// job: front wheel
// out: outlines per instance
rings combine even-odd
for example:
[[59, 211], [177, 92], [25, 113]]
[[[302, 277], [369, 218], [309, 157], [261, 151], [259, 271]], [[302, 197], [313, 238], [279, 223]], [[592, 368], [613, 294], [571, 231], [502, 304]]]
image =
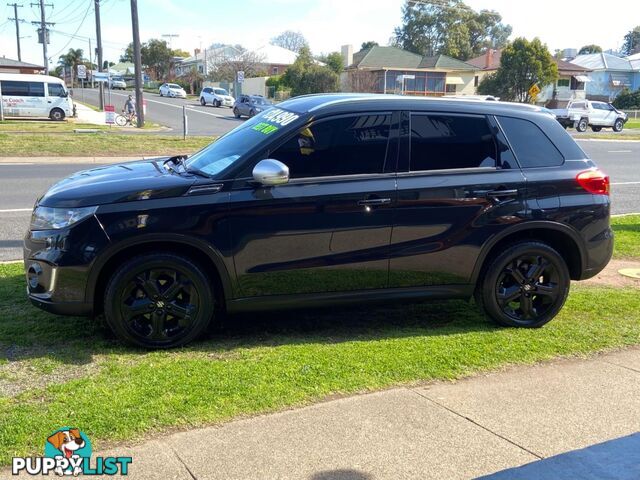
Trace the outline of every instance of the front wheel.
[[586, 131], [588, 127], [588, 120], [586, 119], [580, 119], [580, 120], [576, 126], [576, 130], [581, 133]]
[[621, 132], [623, 129], [624, 125], [624, 121], [621, 119], [617, 119], [614, 124], [613, 127], [613, 131], [617, 132]]
[[567, 265], [557, 251], [546, 244], [532, 241], [513, 244], [489, 263], [476, 293], [476, 299], [488, 316], [499, 324], [506, 326], [536, 328], [545, 324], [555, 317], [565, 303], [570, 287], [570, 277]]
[[122, 264], [110, 279], [105, 294], [105, 319], [116, 335], [128, 343], [147, 348], [170, 348], [185, 344], [195, 339], [205, 331], [214, 314], [215, 300], [209, 279], [204, 271], [187, 257], [170, 253], [156, 252], [149, 254], [137, 256]]
[[221, 106], [221, 102], [218, 100], [214, 100], [214, 101], [213, 105], [218, 108]]
[[123, 127], [124, 126], [127, 124], [127, 118], [123, 115], [117, 115], [115, 119], [115, 123], [119, 126]]
[[65, 116], [65, 115], [64, 111], [58, 108], [55, 108], [51, 111], [49, 116], [51, 120], [56, 121], [60, 121], [64, 120]]

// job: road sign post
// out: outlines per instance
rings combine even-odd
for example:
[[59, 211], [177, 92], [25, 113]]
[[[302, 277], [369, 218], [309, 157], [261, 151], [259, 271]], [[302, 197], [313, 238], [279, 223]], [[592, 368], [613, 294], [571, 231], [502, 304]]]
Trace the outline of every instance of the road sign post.
[[111, 125], [115, 123], [115, 106], [113, 105], [106, 105], [104, 106], [105, 116], [105, 123]]
[[537, 98], [537, 97], [541, 91], [540, 87], [536, 84], [534, 84], [529, 88], [528, 93], [530, 97], [533, 100], [534, 104]]
[[84, 101], [84, 84], [87, 77], [86, 65], [77, 65], [77, 78], [82, 81], [81, 82], [81, 91], [82, 101]]

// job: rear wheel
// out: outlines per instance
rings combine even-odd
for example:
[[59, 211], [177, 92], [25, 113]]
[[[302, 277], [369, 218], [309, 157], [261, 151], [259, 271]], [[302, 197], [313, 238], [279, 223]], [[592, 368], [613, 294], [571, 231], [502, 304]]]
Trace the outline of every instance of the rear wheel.
[[241, 115], [237, 107], [234, 107], [233, 109], [233, 113], [235, 117], [236, 118], [240, 118], [241, 116]]
[[621, 132], [623, 129], [624, 125], [624, 121], [621, 119], [617, 119], [614, 124], [613, 127], [613, 131], [617, 132]]
[[484, 270], [484, 274], [476, 294], [476, 299], [488, 316], [498, 323], [505, 326], [537, 328], [545, 324], [555, 317], [565, 303], [569, 291], [570, 279], [568, 268], [562, 257], [547, 244], [531, 241], [514, 244], [491, 261]]
[[215, 302], [210, 281], [202, 269], [188, 258], [175, 254], [158, 252], [135, 257], [123, 264], [110, 279], [105, 294], [105, 319], [116, 335], [128, 343], [148, 348], [170, 348], [188, 343], [204, 332], [211, 320], [214, 313]]
[[159, 92], [159, 96], [163, 97], [163, 94], [161, 90]]
[[602, 127], [598, 126], [592, 126], [591, 128], [593, 132], [600, 132], [602, 129]]
[[588, 120], [583, 118], [582, 120], [581, 118], [576, 126], [576, 130], [579, 132], [584, 132], [587, 130], [588, 126]]
[[256, 111], [253, 109], [252, 109], [249, 114], [250, 117], [252, 117], [256, 115]]
[[201, 106], [205, 106], [206, 104], [206, 102], [204, 98], [202, 97], [201, 96], [200, 101]]
[[49, 116], [51, 120], [57, 121], [61, 121], [65, 119], [65, 115], [64, 111], [58, 108], [53, 108], [55, 109], [52, 109]]

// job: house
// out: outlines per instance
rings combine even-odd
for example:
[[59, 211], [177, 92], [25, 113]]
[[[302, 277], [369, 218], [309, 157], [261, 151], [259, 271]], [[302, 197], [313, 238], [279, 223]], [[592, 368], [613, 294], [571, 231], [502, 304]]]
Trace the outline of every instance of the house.
[[[584, 99], [586, 95], [586, 89], [585, 85], [590, 81], [588, 74], [591, 70], [587, 68], [568, 62], [559, 59], [555, 59], [558, 69], [558, 78], [555, 83], [543, 87], [535, 102], [542, 105], [547, 105], [551, 108], [560, 108], [566, 106], [568, 102], [577, 99]], [[489, 49], [482, 55], [466, 61], [470, 64], [473, 65], [479, 69], [475, 81], [476, 88], [484, 77], [497, 71], [501, 62], [501, 49]]]
[[188, 74], [194, 69], [199, 73], [205, 75], [214, 69], [216, 65], [233, 59], [240, 55], [241, 51], [236, 47], [229, 45], [221, 45], [217, 44], [203, 50], [197, 49], [194, 50], [194, 55], [186, 58], [177, 58], [174, 63], [175, 67], [175, 76], [180, 77]]
[[342, 46], [342, 52], [345, 69], [341, 77], [342, 91], [382, 93], [396, 93], [409, 95], [428, 96], [461, 95], [474, 94], [474, 80], [477, 67], [445, 55], [424, 56], [393, 47], [376, 46], [354, 53], [351, 45]]
[[297, 53], [287, 49], [271, 44], [265, 44], [251, 50], [255, 55], [259, 63], [259, 70], [263, 70], [269, 75], [279, 75], [284, 73], [288, 67], [292, 65], [297, 60]]
[[570, 62], [572, 63], [592, 70], [588, 75], [590, 82], [587, 83], [586, 94], [588, 99], [606, 101], [612, 101], [623, 89], [627, 88], [633, 90], [640, 88], [640, 69], [635, 60], [618, 57], [604, 52], [584, 55], [579, 55]]
[[43, 66], [41, 66], [4, 57], [0, 57], [0, 73], [34, 74], [40, 74], [44, 73], [45, 69]]
[[120, 62], [116, 64], [109, 67], [109, 71], [114, 72], [122, 76], [131, 76], [135, 75], [135, 67], [134, 63], [130, 62]]

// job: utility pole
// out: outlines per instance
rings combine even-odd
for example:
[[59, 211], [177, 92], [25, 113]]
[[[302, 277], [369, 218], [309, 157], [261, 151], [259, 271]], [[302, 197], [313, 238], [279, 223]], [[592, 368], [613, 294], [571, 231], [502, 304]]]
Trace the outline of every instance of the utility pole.
[[15, 22], [16, 35], [17, 47], [17, 51], [18, 61], [21, 61], [21, 49], [20, 42], [19, 23], [18, 10], [17, 12], [18, 7], [22, 7], [24, 5], [19, 5], [16, 3], [12, 3], [14, 4], [7, 4], [7, 6], [13, 6], [14, 10], [14, 18], [8, 20], [14, 20]]
[[89, 46], [89, 56], [91, 71], [91, 88], [94, 88], [94, 80], [93, 69], [93, 65], [92, 48], [91, 39], [89, 36], [88, 40]]
[[56, 24], [52, 23], [46, 22], [46, 16], [45, 7], [48, 6], [53, 8], [53, 4], [45, 4], [43, 0], [39, 0], [39, 3], [31, 3], [30, 6], [36, 6], [40, 8], [40, 16], [41, 18], [39, 22], [33, 20], [32, 24], [40, 24], [39, 33], [39, 39], [43, 45], [43, 54], [45, 73], [47, 76], [49, 73], [49, 66], [47, 50], [47, 46], [49, 38], [49, 34], [47, 26], [50, 25], [52, 26]]
[[142, 72], [141, 51], [138, 14], [137, 0], [131, 0], [131, 12], [133, 41], [133, 52], [135, 68], [135, 94], [136, 100], [137, 128], [143, 128], [144, 124]]
[[[103, 64], [102, 47], [101, 32], [100, 9], [100, 0], [94, 0], [95, 20], [96, 26], [97, 48], [97, 57], [98, 71], [101, 72], [103, 71]], [[99, 84], [99, 101], [100, 109], [104, 111], [104, 82], [100, 81]]]

